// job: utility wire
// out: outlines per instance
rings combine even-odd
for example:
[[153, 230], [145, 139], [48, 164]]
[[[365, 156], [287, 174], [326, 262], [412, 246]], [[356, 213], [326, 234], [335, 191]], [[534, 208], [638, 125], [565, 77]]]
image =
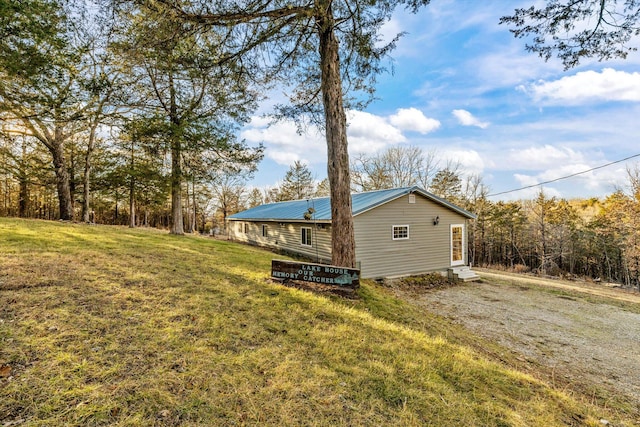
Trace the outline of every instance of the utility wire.
[[599, 166], [583, 171], [575, 173], [565, 176], [535, 184], [511, 190], [496, 193], [487, 195], [487, 197], [491, 197], [519, 191], [540, 186], [551, 183], [566, 179], [583, 174], [599, 169], [603, 168], [619, 163], [623, 162], [636, 157], [640, 157], [640, 153], [628, 157]]

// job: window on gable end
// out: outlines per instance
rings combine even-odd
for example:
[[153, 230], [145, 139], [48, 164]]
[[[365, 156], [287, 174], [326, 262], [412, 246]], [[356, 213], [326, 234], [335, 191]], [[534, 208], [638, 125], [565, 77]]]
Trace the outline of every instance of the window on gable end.
[[395, 240], [404, 240], [409, 239], [409, 225], [394, 225], [392, 228], [392, 239]]

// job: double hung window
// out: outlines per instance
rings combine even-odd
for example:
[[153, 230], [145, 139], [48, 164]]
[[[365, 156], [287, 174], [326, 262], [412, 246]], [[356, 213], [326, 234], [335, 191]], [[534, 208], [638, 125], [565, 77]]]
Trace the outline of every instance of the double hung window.
[[308, 227], [302, 227], [301, 230], [301, 244], [304, 246], [312, 246], [312, 229]]

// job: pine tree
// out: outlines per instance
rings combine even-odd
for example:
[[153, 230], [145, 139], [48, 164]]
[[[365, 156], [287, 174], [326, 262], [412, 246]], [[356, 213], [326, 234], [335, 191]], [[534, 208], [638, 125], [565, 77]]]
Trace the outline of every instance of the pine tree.
[[315, 188], [314, 180], [312, 174], [306, 165], [299, 161], [295, 161], [294, 165], [290, 166], [278, 191], [278, 201], [307, 199], [308, 198], [313, 197]]
[[437, 172], [431, 182], [429, 190], [435, 194], [454, 203], [460, 203], [462, 192], [462, 182], [458, 174], [454, 171], [448, 168], [446, 168]]

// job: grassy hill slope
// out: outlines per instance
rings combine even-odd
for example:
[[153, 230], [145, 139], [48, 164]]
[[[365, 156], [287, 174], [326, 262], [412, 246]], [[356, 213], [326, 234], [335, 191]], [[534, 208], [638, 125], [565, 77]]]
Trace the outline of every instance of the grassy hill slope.
[[508, 426], [599, 425], [598, 418], [607, 416], [530, 377], [485, 357], [463, 343], [473, 339], [446, 322], [390, 297], [385, 290], [365, 281], [357, 301], [328, 298], [268, 282], [272, 252], [204, 238], [171, 236], [158, 231], [8, 219], [0, 218], [0, 425], [194, 425], [289, 425]]

